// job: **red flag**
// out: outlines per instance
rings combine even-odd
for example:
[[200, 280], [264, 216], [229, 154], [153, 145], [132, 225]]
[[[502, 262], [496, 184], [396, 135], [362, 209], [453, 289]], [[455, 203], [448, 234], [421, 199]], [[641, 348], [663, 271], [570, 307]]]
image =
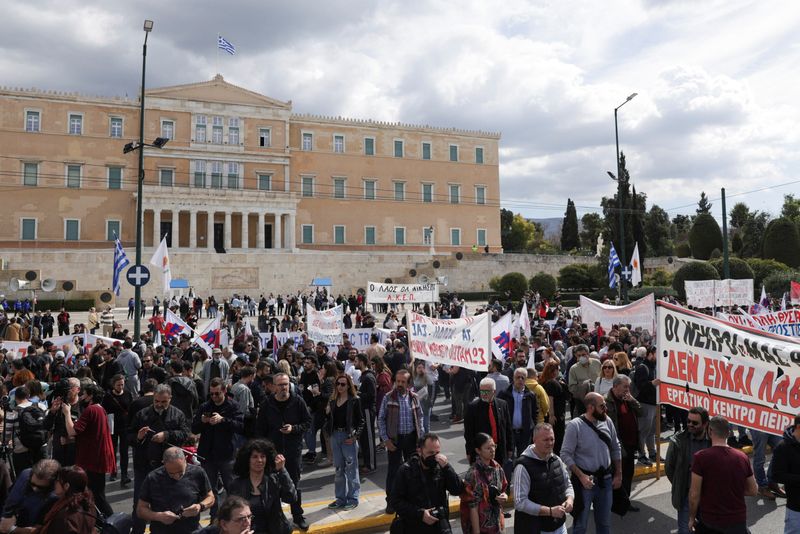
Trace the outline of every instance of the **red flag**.
[[791, 288], [790, 297], [792, 305], [800, 305], [800, 283], [791, 280]]

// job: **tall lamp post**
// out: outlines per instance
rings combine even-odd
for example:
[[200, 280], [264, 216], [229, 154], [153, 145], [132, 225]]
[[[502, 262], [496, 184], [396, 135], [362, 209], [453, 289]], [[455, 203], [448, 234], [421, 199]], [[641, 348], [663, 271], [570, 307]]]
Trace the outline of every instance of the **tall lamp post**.
[[[619, 231], [620, 241], [618, 244], [620, 262], [625, 270], [627, 264], [624, 229], [624, 217], [622, 199], [622, 195], [624, 179], [621, 173], [621, 162], [619, 145], [618, 124], [618, 110], [627, 103], [637, 96], [638, 93], [634, 93], [627, 97], [625, 101], [614, 109], [615, 134], [616, 146], [617, 180], [618, 187]], [[625, 277], [621, 275], [620, 280], [621, 297], [624, 304], [628, 303], [627, 289]]]

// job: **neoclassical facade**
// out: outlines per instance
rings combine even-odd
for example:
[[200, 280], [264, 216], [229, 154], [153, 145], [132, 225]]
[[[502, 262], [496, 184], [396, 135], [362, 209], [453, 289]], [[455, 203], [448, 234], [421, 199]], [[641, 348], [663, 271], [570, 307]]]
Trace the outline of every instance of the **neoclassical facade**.
[[[145, 143], [160, 137], [170, 139], [163, 148], [145, 147], [142, 234], [144, 247], [153, 247], [165, 236], [171, 248], [222, 253], [235, 250], [270, 252], [304, 249], [358, 251], [423, 251], [435, 247], [438, 253], [479, 249], [500, 252], [498, 133], [294, 114], [291, 105], [228, 83], [219, 75], [206, 82], [147, 90], [145, 102]], [[96, 97], [61, 92], [1, 88], [0, 99], [0, 249], [105, 249], [116, 234], [129, 247], [135, 240], [138, 151], [123, 153], [123, 145], [139, 140], [139, 99]]]

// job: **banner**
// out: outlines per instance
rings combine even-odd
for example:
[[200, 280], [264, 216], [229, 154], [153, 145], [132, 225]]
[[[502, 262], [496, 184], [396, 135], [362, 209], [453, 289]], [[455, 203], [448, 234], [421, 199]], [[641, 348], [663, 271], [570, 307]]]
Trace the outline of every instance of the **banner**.
[[749, 305], [753, 302], [754, 288], [752, 279], [738, 280], [727, 279], [721, 280], [685, 281], [685, 290], [687, 301], [687, 305], [699, 308], [705, 308], [741, 305]]
[[717, 317], [729, 322], [739, 325], [751, 327], [764, 331], [790, 337], [795, 337], [800, 338], [800, 310], [792, 309], [788, 310], [756, 315], [738, 315], [721, 313], [717, 313]]
[[369, 304], [406, 302], [417, 303], [431, 303], [439, 301], [439, 288], [437, 283], [415, 284], [390, 284], [374, 282], [368, 282], [366, 300]]
[[512, 311], [509, 311], [498, 320], [491, 325], [491, 334], [492, 342], [491, 351], [493, 356], [499, 360], [504, 361], [509, 357], [511, 348]]
[[[0, 343], [0, 347], [16, 353], [21, 358], [26, 356], [28, 347], [31, 346], [30, 341], [9, 341], [5, 340]], [[83, 337], [83, 334], [72, 334], [70, 335], [65, 335], [52, 337], [43, 339], [44, 342], [50, 341], [51, 342], [58, 347], [58, 350], [62, 350], [65, 344], [71, 344], [75, 337]]]
[[455, 319], [433, 319], [410, 310], [407, 313], [407, 322], [409, 326], [409, 345], [412, 357], [442, 364], [461, 367], [479, 371], [486, 371], [491, 357], [490, 348], [490, 313]]
[[306, 303], [306, 329], [309, 338], [317, 342], [321, 341], [329, 345], [340, 344], [342, 340], [343, 326], [343, 306], [339, 305], [335, 307], [320, 311], [316, 311], [312, 305]]
[[[370, 344], [370, 337], [373, 332], [371, 328], [360, 328], [358, 329], [346, 329], [342, 332], [347, 335], [353, 346], [361, 352], [367, 348]], [[301, 331], [296, 331], [292, 332], [275, 332], [278, 341], [278, 345], [282, 346], [287, 340], [291, 339], [295, 348], [298, 348], [302, 343], [302, 337], [305, 332]], [[261, 332], [259, 335], [262, 348], [267, 346], [273, 336], [273, 332]], [[388, 336], [379, 331], [375, 331], [381, 339], [382, 345]], [[342, 338], [340, 337], [337, 343], [329, 345], [330, 350], [340, 345]]]
[[599, 322], [604, 327], [608, 329], [613, 325], [630, 325], [634, 329], [639, 327], [653, 334], [655, 327], [655, 311], [653, 294], [650, 294], [635, 302], [622, 306], [609, 305], [594, 301], [584, 296], [580, 297], [580, 309], [582, 321], [592, 328], [595, 322]]
[[800, 406], [800, 343], [790, 338], [737, 325], [674, 305], [659, 301], [657, 306], [658, 316], [658, 355], [657, 373], [660, 380], [659, 393], [661, 402], [685, 409], [702, 405], [712, 415], [723, 415], [733, 424], [782, 436], [786, 427], [792, 424]]

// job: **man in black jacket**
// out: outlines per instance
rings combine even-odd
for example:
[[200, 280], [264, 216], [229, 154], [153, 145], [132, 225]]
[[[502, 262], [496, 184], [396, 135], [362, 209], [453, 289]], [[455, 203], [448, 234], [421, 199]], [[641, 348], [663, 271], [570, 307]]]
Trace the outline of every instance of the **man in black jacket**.
[[474, 438], [477, 433], [482, 432], [490, 435], [497, 446], [495, 458], [502, 466], [507, 458], [513, 458], [514, 452], [514, 442], [512, 435], [511, 419], [508, 410], [508, 406], [504, 400], [495, 398], [495, 384], [493, 379], [487, 377], [481, 380], [479, 387], [480, 396], [467, 405], [464, 418], [464, 434], [467, 456], [471, 465], [475, 459], [475, 449]]
[[158, 384], [163, 383], [167, 377], [166, 371], [162, 368], [155, 365], [154, 363], [152, 354], [146, 354], [141, 358], [142, 366], [138, 372], [139, 378], [139, 382], [142, 386], [145, 381], [151, 378], [155, 379]]
[[[236, 401], [226, 397], [224, 382], [219, 378], [215, 378], [210, 381], [209, 396], [210, 400], [201, 405], [192, 422], [192, 432], [200, 435], [197, 454], [202, 458], [201, 464], [210, 481], [216, 482], [218, 476], [221, 476], [226, 492], [229, 492], [231, 482], [233, 478], [233, 461], [236, 450], [234, 443], [234, 437], [244, 431], [243, 415]], [[211, 518], [215, 518], [217, 513], [219, 496], [216, 489], [216, 483], [211, 485], [215, 496], [215, 501], [210, 510]]]
[[276, 392], [274, 396], [268, 396], [260, 408], [256, 426], [256, 436], [268, 438], [275, 446], [278, 453], [283, 454], [286, 460], [286, 468], [297, 490], [297, 500], [291, 504], [291, 510], [294, 522], [302, 530], [308, 530], [308, 524], [303, 514], [299, 484], [303, 437], [310, 427], [311, 423], [311, 416], [307, 406], [302, 397], [290, 392], [290, 377], [284, 373], [279, 373], [273, 376], [274, 386]]
[[365, 475], [374, 473], [376, 469], [376, 451], [375, 438], [376, 404], [377, 382], [374, 373], [370, 367], [368, 357], [365, 353], [358, 353], [355, 360], [355, 368], [361, 373], [360, 377], [359, 394], [364, 421], [364, 429], [360, 436], [360, 447], [364, 464], [361, 473]]
[[[634, 383], [638, 392], [636, 399], [641, 405], [641, 414], [638, 419], [640, 463], [649, 466], [656, 460], [657, 449], [655, 443], [655, 419], [657, 415], [657, 389], [660, 383], [656, 373], [656, 347], [650, 347], [647, 351], [643, 362], [636, 367], [633, 378]], [[643, 455], [649, 452], [649, 457]]]
[[513, 375], [513, 383], [504, 391], [498, 393], [498, 398], [506, 402], [511, 420], [514, 453], [514, 457], [519, 457], [532, 442], [532, 433], [537, 420], [538, 408], [538, 403], [536, 398], [526, 386], [527, 369], [516, 369]]
[[783, 483], [787, 499], [785, 519], [786, 532], [800, 532], [800, 415], [794, 417], [794, 424], [786, 429], [783, 436], [783, 440], [774, 450], [770, 467], [772, 471], [772, 475], [776, 483]]
[[[437, 435], [428, 433], [419, 440], [417, 451], [398, 470], [390, 497], [390, 503], [404, 523], [404, 531], [418, 534], [436, 534], [450, 531], [449, 522], [449, 503], [447, 492], [453, 495], [460, 495], [464, 488], [462, 481], [441, 451], [440, 441]], [[441, 527], [440, 517], [447, 523], [447, 531]]]
[[128, 442], [132, 444], [134, 451], [134, 518], [133, 534], [143, 534], [145, 527], [145, 522], [138, 519], [135, 513], [136, 504], [142, 484], [149, 472], [161, 465], [164, 451], [171, 446], [184, 444], [188, 438], [190, 429], [189, 424], [182, 411], [171, 405], [172, 392], [169, 386], [165, 384], [159, 384], [155, 389], [152, 406], [143, 409], [135, 414], [128, 426]]

